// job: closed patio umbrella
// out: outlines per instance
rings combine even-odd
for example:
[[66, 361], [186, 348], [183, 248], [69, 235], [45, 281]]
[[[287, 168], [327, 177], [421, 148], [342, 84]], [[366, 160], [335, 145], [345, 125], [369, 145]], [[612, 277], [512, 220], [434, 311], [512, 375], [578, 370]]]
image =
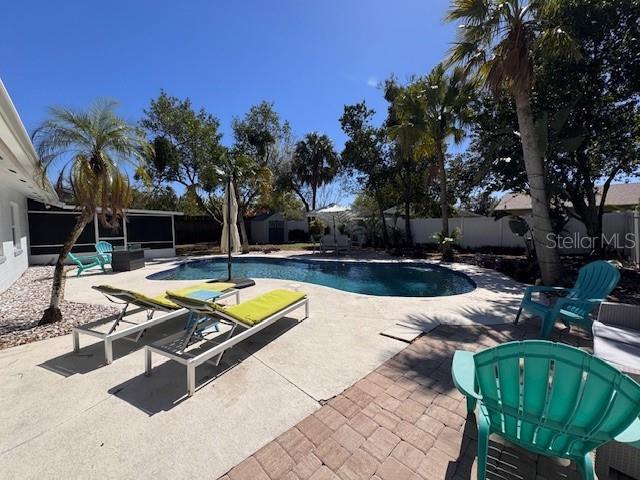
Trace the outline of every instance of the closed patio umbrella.
[[231, 279], [231, 253], [240, 253], [240, 238], [237, 225], [238, 205], [236, 201], [235, 192], [233, 183], [229, 180], [225, 193], [223, 205], [223, 226], [221, 240], [221, 251], [228, 254], [228, 279]]

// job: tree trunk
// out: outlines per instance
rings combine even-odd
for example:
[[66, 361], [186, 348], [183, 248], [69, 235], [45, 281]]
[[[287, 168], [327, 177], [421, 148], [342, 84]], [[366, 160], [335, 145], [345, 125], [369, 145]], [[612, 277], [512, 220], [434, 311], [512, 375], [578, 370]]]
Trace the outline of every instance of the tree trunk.
[[62, 321], [62, 314], [59, 305], [60, 301], [64, 294], [65, 279], [64, 272], [64, 263], [70, 251], [82, 232], [93, 216], [91, 212], [86, 209], [83, 209], [75, 225], [64, 244], [59, 254], [55, 267], [49, 307], [44, 312], [42, 317], [38, 323], [39, 326]]
[[449, 236], [449, 215], [448, 202], [447, 175], [445, 165], [445, 159], [441, 141], [438, 141], [437, 150], [439, 175], [440, 191], [441, 215], [442, 219], [442, 234], [445, 238]]
[[239, 226], [240, 233], [242, 241], [242, 253], [246, 254], [250, 252], [248, 238], [245, 225], [242, 205], [236, 179], [234, 178], [234, 185], [237, 187], [234, 190], [238, 207], [237, 223]]
[[384, 212], [384, 210], [382, 206], [382, 203], [376, 200], [379, 212], [381, 223], [382, 221], [382, 227], [383, 245], [386, 250], [389, 246], [389, 241], [387, 227]]
[[516, 104], [518, 121], [524, 160], [530, 191], [533, 220], [532, 232], [543, 283], [547, 285], [555, 285], [561, 277], [561, 265], [559, 253], [556, 247], [550, 216], [548, 199], [547, 195], [543, 152], [540, 151], [535, 131], [534, 122], [528, 91], [516, 88], [513, 92]]
[[240, 232], [242, 240], [242, 253], [245, 254], [249, 253], [250, 251], [248, 238], [243, 214], [241, 208], [238, 211], [238, 217], [237, 221], [239, 225]]
[[315, 211], [316, 209], [316, 200], [317, 188], [316, 186], [312, 186], [312, 204], [311, 208]]
[[412, 240], [412, 236], [410, 218], [410, 205], [411, 205], [409, 200], [405, 200], [405, 232], [406, 242], [409, 246], [413, 244]]

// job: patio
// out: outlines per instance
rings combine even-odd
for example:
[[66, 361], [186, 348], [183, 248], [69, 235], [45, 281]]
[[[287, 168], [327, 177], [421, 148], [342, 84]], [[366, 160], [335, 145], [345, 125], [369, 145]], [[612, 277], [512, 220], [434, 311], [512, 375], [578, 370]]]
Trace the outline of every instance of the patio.
[[[517, 328], [511, 325], [479, 326], [440, 326], [418, 339], [409, 346], [306, 418], [230, 470], [221, 480], [266, 480], [270, 479], [353, 480], [367, 479], [386, 480], [462, 480], [475, 479], [476, 457], [476, 427], [473, 416], [467, 417], [465, 399], [453, 386], [450, 372], [452, 355], [456, 349], [475, 350], [514, 340], [537, 338], [538, 327], [535, 321], [526, 321]], [[573, 464], [533, 454], [514, 446], [502, 442], [495, 435], [490, 442], [488, 479], [526, 479], [547, 480], [580, 478]], [[583, 330], [567, 334], [556, 330], [553, 340], [589, 348], [590, 339]]]
[[[467, 274], [478, 286], [471, 293], [444, 297], [383, 297], [355, 294], [311, 284], [299, 285], [310, 299], [310, 317], [300, 323], [298, 314], [271, 326], [227, 353], [218, 367], [202, 366], [196, 373], [197, 393], [187, 398], [184, 367], [156, 356], [152, 377], [144, 377], [144, 358], [140, 343], [115, 342], [115, 364], [106, 367], [102, 344], [81, 336], [81, 353], [72, 354], [70, 334], [0, 351], [0, 381], [4, 387], [0, 403], [0, 470], [13, 477], [33, 477], [46, 468], [51, 477], [219, 478], [223, 480], [329, 479], [424, 480], [475, 478], [476, 427], [473, 417], [467, 418], [464, 399], [452, 384], [450, 369], [454, 350], [474, 350], [514, 340], [538, 338], [539, 321], [526, 318], [517, 327], [512, 324], [524, 287], [492, 270], [452, 263], [448, 267]], [[194, 281], [148, 280], [147, 275], [175, 266], [176, 260], [152, 262], [139, 271], [68, 277], [65, 300], [104, 307], [110, 303], [90, 286], [107, 283], [151, 294], [188, 285]], [[488, 479], [580, 479], [574, 465], [536, 456], [492, 438]], [[569, 332], [555, 328], [551, 340], [591, 349], [591, 338], [578, 327]], [[243, 301], [275, 288], [292, 287], [289, 280], [256, 279], [256, 285], [240, 292]], [[184, 320], [179, 317], [144, 334], [144, 343], [150, 343], [182, 328]], [[307, 252], [278, 252], [274, 256], [309, 256]], [[368, 261], [380, 261], [386, 258], [369, 256]]]

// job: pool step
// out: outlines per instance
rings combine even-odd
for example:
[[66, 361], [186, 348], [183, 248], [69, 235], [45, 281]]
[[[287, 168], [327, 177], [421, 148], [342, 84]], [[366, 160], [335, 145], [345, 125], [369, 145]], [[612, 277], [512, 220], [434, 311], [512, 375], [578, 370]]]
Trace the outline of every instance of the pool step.
[[423, 333], [423, 330], [414, 326], [400, 324], [396, 324], [386, 329], [379, 334], [384, 336], [408, 343], [412, 342], [412, 341]]

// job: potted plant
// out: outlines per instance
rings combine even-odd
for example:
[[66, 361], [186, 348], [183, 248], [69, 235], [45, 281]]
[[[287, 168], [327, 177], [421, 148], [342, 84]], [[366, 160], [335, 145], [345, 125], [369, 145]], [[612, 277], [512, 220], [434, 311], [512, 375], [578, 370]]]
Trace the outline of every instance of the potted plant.
[[310, 222], [309, 227], [309, 232], [314, 241], [318, 241], [322, 234], [324, 233], [326, 226], [320, 219], [315, 219]]

